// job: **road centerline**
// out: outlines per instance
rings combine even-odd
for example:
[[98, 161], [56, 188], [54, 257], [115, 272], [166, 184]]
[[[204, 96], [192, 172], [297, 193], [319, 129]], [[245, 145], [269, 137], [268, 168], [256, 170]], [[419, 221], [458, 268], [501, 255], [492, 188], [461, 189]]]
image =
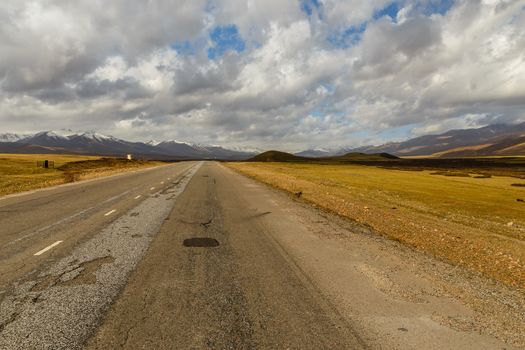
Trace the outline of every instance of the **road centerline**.
[[34, 254], [34, 256], [38, 256], [41, 255], [46, 252], [50, 250], [56, 246], [62, 243], [64, 241], [60, 240], [52, 244], [39, 251]]
[[104, 214], [104, 216], [108, 216], [116, 212], [116, 209], [114, 209]]

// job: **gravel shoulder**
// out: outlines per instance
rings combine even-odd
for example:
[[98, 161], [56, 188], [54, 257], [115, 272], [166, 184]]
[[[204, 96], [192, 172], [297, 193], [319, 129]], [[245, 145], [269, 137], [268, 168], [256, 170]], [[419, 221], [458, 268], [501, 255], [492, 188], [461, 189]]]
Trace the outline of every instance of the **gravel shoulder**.
[[[243, 182], [245, 194], [251, 193], [252, 203], [256, 203], [260, 211], [271, 211], [275, 216], [278, 212], [294, 221], [286, 225], [287, 220], [276, 219], [269, 216], [263, 219], [277, 240], [338, 308], [358, 326], [359, 330], [372, 348], [389, 349], [500, 349], [525, 348], [525, 298], [522, 290], [486, 277], [467, 268], [455, 265], [421, 252], [416, 249], [382, 235], [368, 225], [343, 218], [325, 210], [317, 208], [289, 193], [259, 182]], [[300, 235], [296, 232], [298, 227], [304, 228]]]
[[305, 201], [343, 217], [367, 226], [379, 233], [436, 257], [502, 282], [525, 292], [525, 199], [525, 188], [513, 186], [521, 180], [512, 177], [494, 176], [490, 178], [471, 176], [464, 177], [436, 175], [428, 171], [406, 171], [351, 164], [329, 165], [321, 164], [274, 163], [227, 163], [230, 167], [257, 180], [288, 192], [297, 194]]

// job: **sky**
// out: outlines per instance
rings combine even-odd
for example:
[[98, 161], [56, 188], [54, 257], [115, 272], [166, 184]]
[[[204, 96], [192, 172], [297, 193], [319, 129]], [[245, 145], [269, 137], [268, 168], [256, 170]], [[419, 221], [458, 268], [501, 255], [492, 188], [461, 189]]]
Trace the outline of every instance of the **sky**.
[[453, 129], [525, 121], [525, 0], [299, 0], [177, 0], [104, 0], [1, 0], [0, 5], [0, 132], [26, 133], [54, 129], [93, 130], [130, 140], [180, 140], [203, 144], [295, 151], [311, 148], [331, 148], [377, 144]]

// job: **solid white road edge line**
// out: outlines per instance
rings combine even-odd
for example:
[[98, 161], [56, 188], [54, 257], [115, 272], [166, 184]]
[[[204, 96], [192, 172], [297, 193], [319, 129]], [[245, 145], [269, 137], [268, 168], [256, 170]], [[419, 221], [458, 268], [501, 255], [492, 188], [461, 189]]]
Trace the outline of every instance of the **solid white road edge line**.
[[104, 215], [104, 216], [108, 216], [116, 212], [116, 210], [114, 209], [110, 211], [105, 214]]
[[38, 256], [48, 251], [54, 247], [62, 243], [63, 241], [59, 240], [61, 241], [56, 241], [56, 242], [41, 250], [34, 254], [34, 256]]

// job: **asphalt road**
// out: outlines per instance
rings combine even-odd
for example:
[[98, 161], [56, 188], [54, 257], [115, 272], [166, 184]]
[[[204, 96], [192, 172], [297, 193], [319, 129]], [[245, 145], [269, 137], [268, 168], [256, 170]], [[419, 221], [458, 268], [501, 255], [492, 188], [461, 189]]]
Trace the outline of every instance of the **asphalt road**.
[[[89, 346], [93, 349], [114, 349], [120, 347], [138, 349], [361, 349], [363, 344], [352, 328], [309, 281], [307, 276], [288, 258], [259, 219], [272, 213], [254, 209], [243, 195], [238, 179], [216, 164], [206, 164], [196, 175], [180, 198], [143, 261]], [[202, 238], [197, 243], [208, 243], [212, 246], [186, 246], [196, 238]]]
[[[439, 321], [439, 317], [473, 317], [473, 312], [449, 295], [438, 295], [433, 284], [422, 278], [414, 259], [408, 265], [401, 251], [364, 235], [353, 234], [354, 227], [327, 218], [315, 210], [295, 202], [288, 197], [246, 178], [216, 162], [185, 162], [172, 165], [0, 199], [0, 349], [361, 349], [366, 348], [499, 349], [512, 347], [478, 329], [460, 331]], [[383, 271], [401, 269], [399, 280]]]
[[[132, 208], [152, 194], [169, 185], [169, 181], [173, 180], [192, 165], [191, 163], [179, 163], [174, 165], [122, 174], [115, 176], [46, 189], [19, 196], [17, 195], [0, 198], [0, 276], [0, 300], [11, 282], [59, 257], [81, 241], [100, 231], [122, 213]], [[37, 256], [33, 254], [58, 241], [63, 241], [46, 254]]]
[[0, 199], [0, 319], [0, 349], [68, 349], [79, 348], [94, 330], [108, 306], [125, 284], [130, 273], [139, 261], [170, 211], [177, 196], [181, 193], [200, 164], [187, 162], [109, 177]]

